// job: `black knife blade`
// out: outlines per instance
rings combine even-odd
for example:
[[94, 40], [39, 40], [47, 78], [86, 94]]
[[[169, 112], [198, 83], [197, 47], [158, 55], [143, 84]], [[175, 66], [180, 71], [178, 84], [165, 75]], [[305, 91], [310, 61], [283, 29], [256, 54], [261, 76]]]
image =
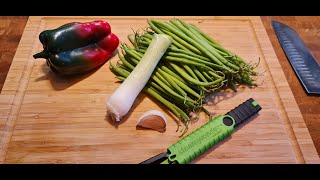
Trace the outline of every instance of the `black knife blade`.
[[295, 30], [282, 23], [273, 20], [272, 23], [273, 28], [280, 43], [293, 69], [298, 77], [304, 88], [308, 94], [315, 94], [320, 95], [320, 67], [316, 60], [306, 46]]

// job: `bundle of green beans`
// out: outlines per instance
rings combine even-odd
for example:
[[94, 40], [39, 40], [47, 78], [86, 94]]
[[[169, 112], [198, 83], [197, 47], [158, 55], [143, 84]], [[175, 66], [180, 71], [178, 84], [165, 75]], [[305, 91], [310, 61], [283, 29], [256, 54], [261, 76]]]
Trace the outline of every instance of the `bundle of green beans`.
[[254, 71], [254, 67], [246, 62], [240, 57], [226, 49], [193, 24], [190, 24], [178, 19], [168, 21], [148, 20], [149, 27], [141, 34], [136, 33], [127, 37], [134, 47], [130, 47], [126, 44], [121, 44], [122, 54], [118, 54], [120, 60], [116, 65], [110, 62], [110, 66], [113, 71], [119, 75], [118, 79], [123, 81], [141, 60], [153, 37], [153, 33], [164, 34], [171, 36], [174, 40], [158, 64], [144, 90], [147, 93], [162, 103], [167, 107], [180, 119], [183, 124], [187, 125], [191, 118], [191, 113], [203, 111], [210, 116], [210, 113], [203, 106], [204, 99], [207, 94], [220, 90], [223, 86], [227, 86], [236, 91], [238, 84], [245, 84], [251, 86], [255, 86], [253, 77], [258, 74]]

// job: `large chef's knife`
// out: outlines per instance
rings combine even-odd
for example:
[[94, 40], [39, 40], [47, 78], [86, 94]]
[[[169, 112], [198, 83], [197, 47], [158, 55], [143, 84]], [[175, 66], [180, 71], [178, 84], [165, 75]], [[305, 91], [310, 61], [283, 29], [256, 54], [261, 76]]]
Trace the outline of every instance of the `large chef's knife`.
[[292, 29], [286, 25], [276, 21], [272, 21], [272, 25], [274, 30], [281, 45], [291, 65], [303, 86], [308, 94], [320, 94], [320, 67], [316, 60], [305, 45], [302, 40], [297, 33]]

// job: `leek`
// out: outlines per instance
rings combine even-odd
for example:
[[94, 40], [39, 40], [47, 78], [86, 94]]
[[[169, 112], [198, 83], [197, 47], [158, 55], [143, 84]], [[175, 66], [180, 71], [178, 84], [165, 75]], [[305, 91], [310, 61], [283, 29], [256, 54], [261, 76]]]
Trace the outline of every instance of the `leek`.
[[130, 74], [125, 80], [108, 99], [106, 103], [107, 111], [108, 116], [111, 116], [112, 120], [118, 122], [120, 121], [122, 117], [126, 115], [132, 106], [135, 100], [141, 91], [145, 86], [149, 80], [151, 76], [159, 61], [162, 57], [172, 42], [172, 38], [170, 36], [163, 34], [154, 34], [151, 42], [146, 51], [141, 59], [138, 64]]

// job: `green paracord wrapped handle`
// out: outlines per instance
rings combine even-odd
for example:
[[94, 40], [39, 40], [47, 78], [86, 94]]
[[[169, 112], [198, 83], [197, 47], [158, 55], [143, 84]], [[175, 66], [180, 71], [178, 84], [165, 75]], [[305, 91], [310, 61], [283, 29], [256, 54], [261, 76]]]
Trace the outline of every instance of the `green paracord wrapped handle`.
[[186, 164], [188, 163], [222, 140], [231, 134], [234, 130], [234, 128], [261, 110], [261, 108], [256, 101], [251, 98], [248, 100], [229, 112], [225, 115], [221, 115], [216, 117], [187, 136], [179, 141], [168, 148], [168, 158], [161, 164], [170, 164], [175, 163], [182, 164]]
[[[230, 116], [224, 116], [220, 115], [204, 125], [184, 138], [179, 141], [168, 148], [168, 153], [170, 154], [168, 158], [164, 163], [171, 163], [186, 164], [203, 153], [207, 150], [214, 145], [219, 142], [234, 131], [233, 124], [234, 126], [234, 119]], [[232, 121], [232, 125], [226, 126], [223, 121], [225, 117], [229, 120], [226, 121]]]

